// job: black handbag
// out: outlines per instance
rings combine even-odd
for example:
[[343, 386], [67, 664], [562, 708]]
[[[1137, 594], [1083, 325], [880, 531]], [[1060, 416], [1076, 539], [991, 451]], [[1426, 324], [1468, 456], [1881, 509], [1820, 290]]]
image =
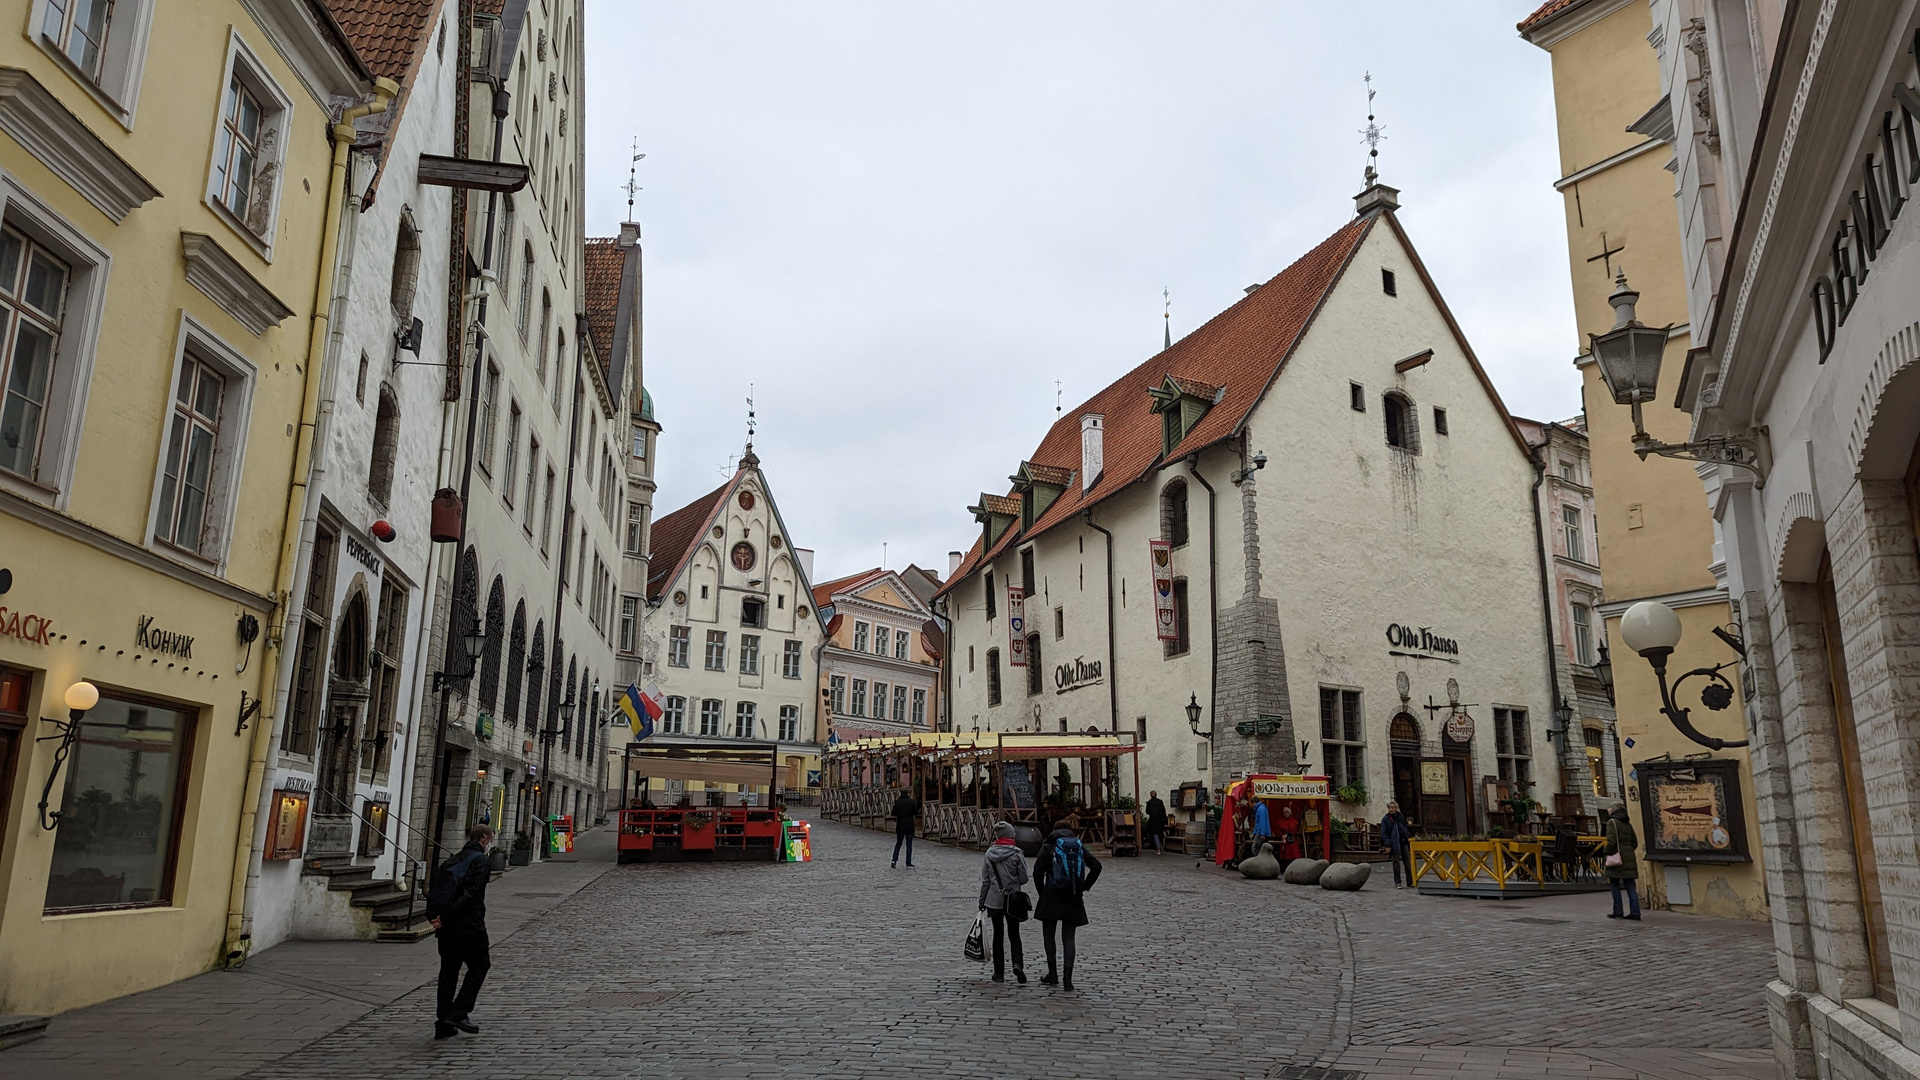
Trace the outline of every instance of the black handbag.
[[1017, 923], [1027, 921], [1031, 914], [1031, 897], [1021, 888], [1017, 888], [1013, 891], [1005, 894], [1006, 905], [1005, 909], [1008, 920]]

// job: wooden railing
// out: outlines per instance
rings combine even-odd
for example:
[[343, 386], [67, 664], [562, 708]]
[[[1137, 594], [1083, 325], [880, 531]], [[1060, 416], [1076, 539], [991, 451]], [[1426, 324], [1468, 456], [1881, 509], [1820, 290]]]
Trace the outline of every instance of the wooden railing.
[[1412, 841], [1411, 849], [1415, 885], [1425, 882], [1443, 883], [1456, 889], [1471, 883], [1481, 889], [1543, 891], [1548, 884], [1594, 882], [1604, 880], [1604, 837], [1584, 836], [1579, 838], [1579, 853], [1570, 864], [1555, 857], [1551, 839], [1500, 839], [1481, 841]]

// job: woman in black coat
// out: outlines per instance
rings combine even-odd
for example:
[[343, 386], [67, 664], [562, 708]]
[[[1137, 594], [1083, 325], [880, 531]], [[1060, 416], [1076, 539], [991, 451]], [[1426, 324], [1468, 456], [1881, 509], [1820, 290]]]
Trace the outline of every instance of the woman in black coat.
[[[1048, 985], [1059, 985], [1068, 992], [1074, 989], [1072, 978], [1075, 959], [1075, 929], [1088, 923], [1083, 898], [1084, 893], [1092, 887], [1101, 873], [1101, 864], [1077, 837], [1071, 825], [1062, 821], [1042, 847], [1034, 868], [1033, 879], [1038, 887], [1039, 899], [1034, 916], [1041, 921], [1048, 972], [1039, 982]], [[1055, 927], [1060, 928], [1064, 949], [1064, 968], [1056, 968]]]

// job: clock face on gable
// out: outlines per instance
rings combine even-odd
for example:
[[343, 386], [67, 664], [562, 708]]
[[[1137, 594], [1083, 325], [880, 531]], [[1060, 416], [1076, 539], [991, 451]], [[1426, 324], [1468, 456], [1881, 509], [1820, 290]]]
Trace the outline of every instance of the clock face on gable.
[[743, 572], [751, 570], [757, 562], [757, 553], [751, 544], [745, 541], [741, 541], [734, 546], [731, 553], [731, 562], [735, 569]]

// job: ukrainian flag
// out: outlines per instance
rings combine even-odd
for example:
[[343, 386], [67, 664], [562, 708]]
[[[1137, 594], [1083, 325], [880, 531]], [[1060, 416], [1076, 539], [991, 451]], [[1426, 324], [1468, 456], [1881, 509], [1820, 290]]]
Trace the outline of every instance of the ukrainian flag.
[[615, 704], [628, 720], [636, 741], [649, 737], [654, 733], [655, 721], [659, 719], [663, 712], [657, 689], [650, 685], [644, 696], [633, 683], [616, 698]]

